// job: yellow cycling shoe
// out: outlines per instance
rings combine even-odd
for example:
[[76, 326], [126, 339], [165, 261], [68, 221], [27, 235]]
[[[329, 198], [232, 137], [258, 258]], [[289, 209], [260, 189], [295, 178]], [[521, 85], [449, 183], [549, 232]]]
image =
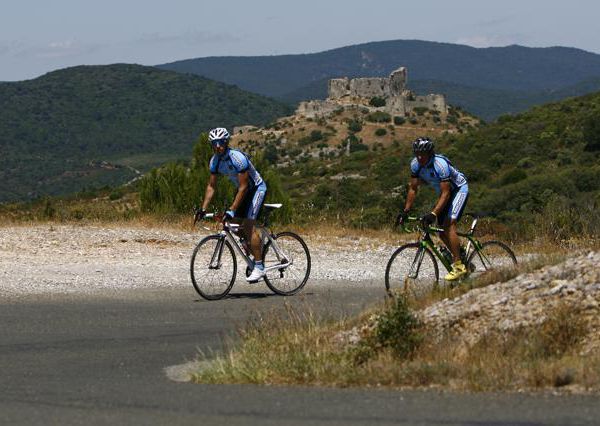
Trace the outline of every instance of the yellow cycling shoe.
[[452, 266], [452, 270], [443, 278], [447, 281], [454, 281], [465, 276], [468, 272], [466, 267], [460, 260], [458, 261], [453, 263]]

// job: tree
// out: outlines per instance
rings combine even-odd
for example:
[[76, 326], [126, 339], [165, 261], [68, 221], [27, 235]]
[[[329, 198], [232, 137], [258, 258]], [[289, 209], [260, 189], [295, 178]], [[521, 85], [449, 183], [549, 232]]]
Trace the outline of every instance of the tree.
[[595, 152], [600, 151], [600, 112], [590, 116], [584, 121], [583, 126], [583, 135], [586, 142], [585, 151], [591, 152]]

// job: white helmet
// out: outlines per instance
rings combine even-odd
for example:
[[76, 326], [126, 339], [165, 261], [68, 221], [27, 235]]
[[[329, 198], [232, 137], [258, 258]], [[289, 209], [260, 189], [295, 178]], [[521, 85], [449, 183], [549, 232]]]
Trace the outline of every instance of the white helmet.
[[226, 128], [218, 127], [219, 128], [215, 128], [210, 131], [208, 136], [209, 142], [217, 141], [221, 141], [225, 143], [229, 143], [230, 135]]

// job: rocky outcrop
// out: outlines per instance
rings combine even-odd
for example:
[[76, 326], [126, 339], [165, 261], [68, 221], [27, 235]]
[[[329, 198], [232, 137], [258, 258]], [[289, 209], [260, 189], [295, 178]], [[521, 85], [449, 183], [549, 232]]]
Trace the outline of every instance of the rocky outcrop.
[[509, 281], [475, 289], [457, 298], [444, 300], [428, 307], [419, 314], [421, 318], [431, 331], [440, 338], [450, 335], [461, 339], [467, 344], [472, 344], [478, 341], [484, 334], [496, 331], [507, 332], [523, 327], [535, 326], [544, 322], [553, 308], [562, 305], [578, 309], [591, 330], [589, 337], [584, 344], [583, 353], [600, 350], [600, 267], [600, 252], [590, 252], [589, 254], [569, 259], [558, 265], [546, 267], [534, 272], [521, 275]]

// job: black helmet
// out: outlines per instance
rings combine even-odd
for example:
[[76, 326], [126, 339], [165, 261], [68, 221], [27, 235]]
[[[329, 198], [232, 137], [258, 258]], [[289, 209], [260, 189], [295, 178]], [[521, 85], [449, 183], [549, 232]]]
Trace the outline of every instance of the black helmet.
[[420, 153], [428, 153], [433, 152], [434, 148], [434, 142], [428, 138], [424, 138], [420, 137], [413, 142], [413, 151], [415, 154]]

